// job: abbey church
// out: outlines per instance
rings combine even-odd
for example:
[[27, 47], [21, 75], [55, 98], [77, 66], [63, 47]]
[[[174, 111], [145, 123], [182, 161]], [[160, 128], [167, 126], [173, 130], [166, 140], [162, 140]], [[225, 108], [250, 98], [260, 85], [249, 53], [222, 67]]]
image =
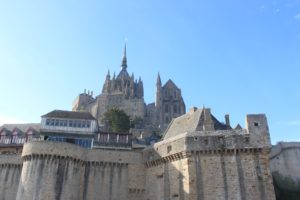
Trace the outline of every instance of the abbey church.
[[101, 126], [101, 118], [106, 111], [111, 108], [118, 108], [125, 111], [132, 119], [138, 117], [142, 119], [145, 129], [152, 131], [163, 132], [171, 121], [172, 119], [185, 114], [185, 104], [181, 94], [181, 91], [172, 80], [168, 80], [163, 86], [159, 73], [157, 77], [156, 88], [156, 99], [155, 103], [146, 104], [144, 100], [144, 93], [143, 82], [141, 78], [135, 79], [134, 74], [130, 75], [127, 70], [127, 66], [126, 45], [125, 46], [121, 66], [121, 70], [116, 77], [115, 72], [111, 78], [110, 72], [107, 73], [104, 84], [103, 83], [102, 93], [93, 98], [93, 93], [86, 93], [86, 91], [78, 96], [74, 101], [72, 111], [85, 111], [89, 112], [97, 119]]

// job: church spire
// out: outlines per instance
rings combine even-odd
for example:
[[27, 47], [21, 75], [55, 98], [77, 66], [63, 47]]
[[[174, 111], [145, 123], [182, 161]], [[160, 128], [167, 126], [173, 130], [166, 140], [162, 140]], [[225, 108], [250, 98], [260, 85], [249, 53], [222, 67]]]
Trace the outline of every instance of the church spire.
[[126, 43], [125, 43], [123, 55], [121, 67], [123, 71], [123, 69], [126, 70], [127, 68], [127, 64], [126, 49]]
[[106, 77], [108, 79], [110, 79], [110, 70], [108, 70]]
[[157, 79], [157, 84], [156, 82], [157, 87], [161, 87], [162, 83], [161, 82], [160, 74], [158, 72]]

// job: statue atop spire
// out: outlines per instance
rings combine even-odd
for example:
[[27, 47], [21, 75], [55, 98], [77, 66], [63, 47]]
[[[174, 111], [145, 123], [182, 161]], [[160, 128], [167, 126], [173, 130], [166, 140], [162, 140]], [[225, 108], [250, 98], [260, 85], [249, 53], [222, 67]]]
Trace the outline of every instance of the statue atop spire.
[[123, 55], [121, 67], [123, 71], [123, 69], [126, 70], [127, 68], [127, 64], [126, 49], [126, 43], [125, 43]]

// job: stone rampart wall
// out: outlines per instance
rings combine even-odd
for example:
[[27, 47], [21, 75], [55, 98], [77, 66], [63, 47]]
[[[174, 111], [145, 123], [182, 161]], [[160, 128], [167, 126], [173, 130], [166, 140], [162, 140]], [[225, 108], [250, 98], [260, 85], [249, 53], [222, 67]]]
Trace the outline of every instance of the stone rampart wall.
[[202, 199], [207, 200], [211, 199], [230, 200], [238, 199], [257, 200], [274, 200], [275, 198], [271, 175], [268, 165], [268, 152], [263, 149], [252, 149], [248, 151], [244, 150], [226, 151], [222, 152], [216, 151], [196, 151], [170, 156], [153, 161], [147, 163], [146, 184], [147, 189], [146, 193], [149, 200], [168, 199]]
[[[4, 185], [0, 186], [0, 192], [6, 190], [0, 195], [7, 195], [5, 199], [30, 200], [34, 199], [77, 200], [141, 200], [145, 199], [150, 200], [173, 199], [187, 200], [204, 199], [218, 199], [271, 200], [275, 200], [271, 175], [269, 168], [269, 145], [266, 141], [264, 134], [250, 133], [244, 130], [236, 131], [224, 131], [183, 133], [174, 137], [157, 143], [141, 152], [133, 151], [85, 149], [78, 146], [66, 143], [43, 141], [31, 142], [24, 145], [22, 156], [23, 166], [20, 179], [21, 163], [21, 158], [13, 157], [0, 158], [1, 175], [0, 180]], [[19, 182], [18, 189], [11, 187], [11, 191], [7, 189], [8, 185], [15, 185]], [[276, 149], [275, 157], [281, 153]]]
[[278, 199], [288, 199], [292, 200], [300, 198], [300, 167], [299, 169], [300, 163], [300, 142], [281, 142], [274, 146], [273, 145], [270, 155], [270, 168], [273, 176], [276, 193]]
[[22, 167], [22, 163], [21, 156], [16, 154], [17, 155], [0, 155], [0, 199], [7, 200], [14, 200], [16, 199], [16, 195], [18, 188]]
[[145, 199], [151, 200], [170, 199], [178, 199], [183, 200], [192, 199], [189, 196], [189, 180], [190, 182], [189, 175], [188, 162], [187, 158], [183, 158], [172, 162], [168, 162], [162, 163], [158, 165], [152, 166], [147, 168], [146, 173], [146, 188], [147, 188], [146, 192]]
[[71, 144], [51, 142], [34, 142], [25, 144], [22, 156], [24, 160], [22, 174], [18, 191], [17, 200], [45, 199], [84, 200], [86, 199], [91, 200], [115, 200], [130, 199], [134, 200], [143, 199], [143, 195], [145, 191], [144, 182], [145, 182], [144, 165], [142, 164], [141, 153], [128, 151], [89, 150]]
[[271, 148], [270, 142], [265, 142], [265, 134], [257, 134], [249, 133], [244, 129], [242, 130], [237, 130], [209, 131], [198, 131], [190, 133], [183, 133], [171, 138], [155, 143], [153, 147], [146, 148], [143, 154], [144, 163], [145, 162], [162, 158], [182, 152], [203, 151], [233, 151], [237, 150], [243, 151], [265, 149], [267, 150]]
[[152, 147], [144, 150], [143, 155], [144, 162], [146, 163], [146, 199], [152, 200], [165, 199], [188, 199], [193, 200], [198, 199], [211, 200], [209, 199], [232, 200], [236, 199], [259, 200], [274, 200], [275, 198], [271, 174], [269, 168], [268, 155], [269, 157], [270, 144], [264, 134], [249, 133], [245, 130], [229, 130], [225, 131], [214, 131], [216, 132], [201, 131], [189, 133], [184, 133], [163, 141], [157, 143]]

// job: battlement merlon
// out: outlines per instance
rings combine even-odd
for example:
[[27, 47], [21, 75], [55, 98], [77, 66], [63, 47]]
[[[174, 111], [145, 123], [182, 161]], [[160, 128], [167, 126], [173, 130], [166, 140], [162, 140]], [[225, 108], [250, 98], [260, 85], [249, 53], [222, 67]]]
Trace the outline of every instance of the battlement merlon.
[[250, 114], [246, 116], [246, 118], [245, 127], [248, 133], [252, 135], [252, 138], [255, 138], [257, 141], [257, 143], [260, 139], [260, 143], [264, 144], [270, 147], [271, 149], [271, 143], [269, 129], [266, 115], [264, 114]]

